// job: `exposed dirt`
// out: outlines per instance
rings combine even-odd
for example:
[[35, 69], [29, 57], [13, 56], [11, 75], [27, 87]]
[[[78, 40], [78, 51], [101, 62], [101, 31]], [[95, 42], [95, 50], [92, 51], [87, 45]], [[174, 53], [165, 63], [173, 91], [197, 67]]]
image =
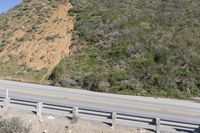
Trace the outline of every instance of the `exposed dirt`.
[[40, 70], [46, 68], [50, 71], [58, 64], [63, 57], [69, 55], [70, 52], [69, 47], [71, 44], [71, 38], [72, 36], [71, 31], [73, 30], [74, 24], [74, 17], [69, 16], [67, 13], [68, 11], [72, 6], [70, 3], [66, 3], [68, 4], [59, 5], [59, 7], [54, 11], [50, 17], [51, 18], [48, 18], [46, 23], [42, 23], [39, 28], [32, 37], [32, 39], [30, 40], [23, 41], [18, 45], [13, 45], [17, 39], [23, 39], [24, 36], [26, 32], [27, 26], [25, 25], [21, 27], [21, 29], [16, 30], [13, 34], [11, 39], [10, 40], [10, 46], [8, 43], [4, 50], [0, 55], [0, 58], [1, 56], [4, 62], [5, 62], [9, 60], [9, 55], [12, 55], [20, 57], [20, 59], [18, 63], [20, 65], [24, 65], [35, 70]]
[[78, 120], [78, 122], [76, 123], [72, 123], [70, 119], [63, 117], [59, 116], [43, 115], [42, 119], [39, 119], [36, 115], [31, 112], [20, 110], [12, 109], [10, 109], [6, 112], [0, 112], [0, 116], [3, 116], [3, 118], [8, 119], [14, 118], [15, 117], [19, 118], [23, 121], [26, 126], [30, 127], [31, 130], [30, 133], [154, 133], [146, 130], [130, 127], [123, 126], [119, 126], [119, 125], [114, 129], [113, 129], [108, 125], [103, 123], [92, 121]]

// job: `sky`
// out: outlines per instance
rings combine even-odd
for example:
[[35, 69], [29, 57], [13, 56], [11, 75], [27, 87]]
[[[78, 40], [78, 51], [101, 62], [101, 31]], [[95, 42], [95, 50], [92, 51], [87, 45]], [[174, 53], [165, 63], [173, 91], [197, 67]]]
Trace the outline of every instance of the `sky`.
[[23, 0], [0, 0], [0, 13], [4, 12], [8, 10], [21, 2]]

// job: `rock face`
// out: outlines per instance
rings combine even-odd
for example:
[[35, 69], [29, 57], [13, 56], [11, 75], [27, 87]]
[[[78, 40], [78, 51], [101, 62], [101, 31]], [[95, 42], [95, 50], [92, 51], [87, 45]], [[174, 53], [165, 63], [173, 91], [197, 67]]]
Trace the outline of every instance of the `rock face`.
[[[74, 26], [74, 17], [68, 15], [68, 10], [73, 7], [70, 3], [61, 1], [53, 1], [43, 0], [41, 1], [37, 0], [29, 1], [25, 0], [23, 3], [10, 10], [9, 12], [0, 15], [0, 50], [0, 75], [14, 77], [18, 78], [19, 76], [23, 78], [27, 75], [30, 80], [41, 80], [45, 78], [60, 61], [63, 57], [68, 56], [70, 52], [69, 48], [71, 44], [71, 40], [72, 36], [71, 32]], [[36, 74], [32, 74], [36, 76], [31, 76], [30, 72]], [[13, 69], [14, 65], [16, 67]]]

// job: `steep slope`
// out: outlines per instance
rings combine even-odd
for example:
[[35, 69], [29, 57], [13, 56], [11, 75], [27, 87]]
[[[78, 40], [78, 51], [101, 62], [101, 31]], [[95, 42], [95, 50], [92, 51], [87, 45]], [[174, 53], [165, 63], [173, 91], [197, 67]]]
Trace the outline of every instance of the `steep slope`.
[[70, 3], [62, 1], [50, 0], [33, 0], [29, 1], [25, 0], [23, 3], [17, 6], [13, 9], [6, 13], [0, 16], [0, 40], [0, 46], [1, 50], [0, 57], [0, 74], [1, 76], [19, 79], [20, 78], [32, 81], [40, 81], [44, 79], [60, 61], [63, 57], [69, 55], [70, 51], [69, 48], [71, 44], [71, 31], [73, 30], [74, 18], [68, 15], [68, 10], [73, 7]]
[[65, 86], [79, 87], [90, 90], [97, 91], [101, 91], [117, 93], [143, 95], [147, 95], [171, 97], [186, 98], [196, 96], [200, 96], [200, 16], [200, 0], [100, 0], [70, 0], [73, 4], [74, 8], [70, 10], [70, 14], [77, 14], [73, 39], [73, 45], [76, 49], [73, 56], [64, 59], [55, 69], [50, 78], [54, 81], [54, 85]]
[[35, 82], [41, 82], [47, 78], [51, 81], [53, 85], [86, 89], [94, 91], [99, 91], [113, 93], [121, 93], [126, 94], [183, 98], [200, 97], [200, 36], [200, 0], [68, 0], [24, 0], [23, 3], [4, 14], [0, 14], [0, 77]]

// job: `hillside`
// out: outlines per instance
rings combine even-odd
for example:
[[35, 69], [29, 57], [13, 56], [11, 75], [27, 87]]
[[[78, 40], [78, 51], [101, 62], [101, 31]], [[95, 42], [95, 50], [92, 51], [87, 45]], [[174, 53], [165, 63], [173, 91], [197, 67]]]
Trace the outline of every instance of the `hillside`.
[[17, 79], [29, 79], [32, 81], [40, 82], [45, 79], [49, 79], [53, 85], [67, 87], [81, 88], [94, 91], [151, 96], [158, 96], [182, 98], [200, 97], [200, 36], [200, 1], [196, 0], [111, 0], [70, 0], [70, 3], [62, 0], [25, 0], [22, 4], [18, 6], [6, 13], [0, 15], [0, 52], [0, 75], [3, 77], [9, 77]]
[[70, 17], [67, 13], [72, 6], [71, 4], [63, 1], [45, 0], [39, 1], [41, 0], [24, 0], [23, 3], [17, 6], [6, 13], [0, 15], [0, 60], [0, 75], [8, 78], [15, 79], [20, 79], [30, 81], [34, 81], [39, 82], [47, 77], [58, 63], [60, 62], [63, 57], [70, 54], [69, 46], [71, 45], [71, 30], [73, 29], [74, 21], [74, 17]]

